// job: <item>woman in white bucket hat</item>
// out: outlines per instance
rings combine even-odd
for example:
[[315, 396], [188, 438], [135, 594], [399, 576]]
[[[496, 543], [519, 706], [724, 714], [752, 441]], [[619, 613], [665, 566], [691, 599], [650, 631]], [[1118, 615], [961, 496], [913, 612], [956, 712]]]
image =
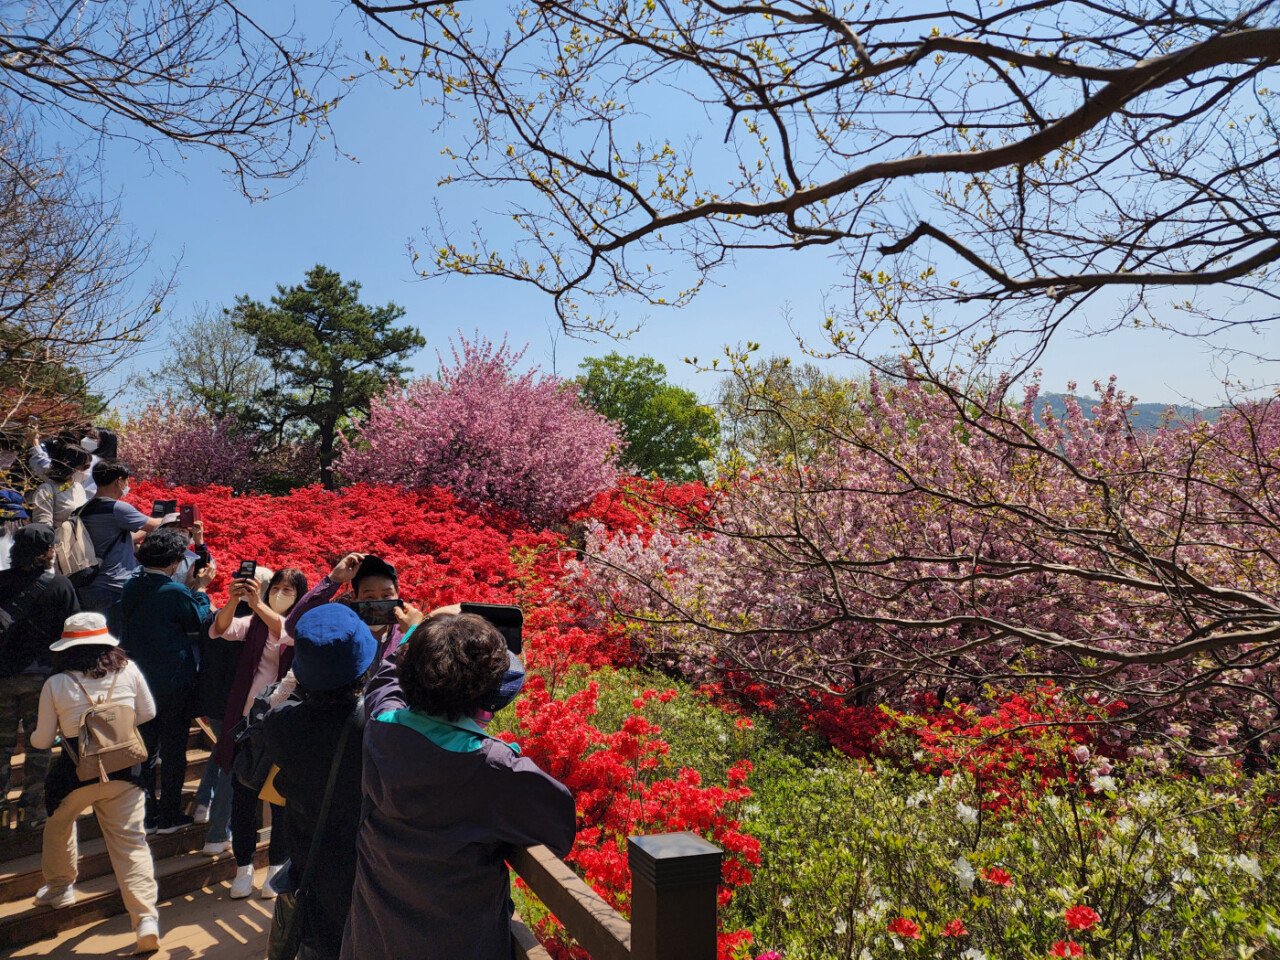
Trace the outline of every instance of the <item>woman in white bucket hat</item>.
[[[35, 903], [56, 908], [74, 904], [78, 854], [75, 819], [90, 806], [97, 817], [122, 897], [137, 932], [137, 953], [159, 950], [157, 890], [151, 853], [144, 830], [145, 800], [141, 786], [142, 764], [110, 774], [108, 781], [81, 781], [69, 752], [65, 748], [51, 766], [44, 796], [49, 816], [43, 833], [42, 868], [45, 884], [36, 894]], [[153, 697], [139, 668], [124, 654], [101, 613], [84, 612], [66, 619], [61, 638], [50, 645], [55, 673], [48, 678], [41, 692], [37, 725], [30, 738], [36, 748], [51, 748], [58, 735], [74, 744], [80, 733], [81, 720], [92, 703], [120, 703], [133, 707], [137, 725], [151, 720], [156, 712]]]

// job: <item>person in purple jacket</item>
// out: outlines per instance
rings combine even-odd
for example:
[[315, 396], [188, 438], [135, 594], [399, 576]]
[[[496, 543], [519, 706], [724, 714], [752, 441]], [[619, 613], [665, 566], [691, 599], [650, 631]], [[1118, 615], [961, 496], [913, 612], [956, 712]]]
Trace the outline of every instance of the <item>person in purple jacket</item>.
[[[299, 619], [308, 611], [332, 601], [348, 583], [351, 589], [339, 602], [374, 600], [392, 600], [400, 598], [398, 576], [394, 567], [376, 555], [361, 553], [349, 553], [341, 558], [328, 575], [324, 577], [296, 604], [286, 622], [285, 629], [291, 636]], [[397, 649], [403, 638], [403, 628], [398, 625], [372, 627], [371, 631], [378, 642], [378, 659], [389, 656]]]
[[363, 777], [364, 814], [357, 842], [356, 878], [342, 948], [341, 960], [509, 960], [512, 955], [510, 878], [505, 859], [510, 848], [546, 845], [560, 858], [568, 854], [576, 833], [575, 805], [568, 789], [520, 754], [519, 747], [489, 736], [480, 722], [509, 702], [519, 688], [503, 638], [491, 624], [476, 615], [438, 611], [428, 619], [410, 606], [400, 620], [406, 637], [394, 657], [382, 661], [366, 690]]

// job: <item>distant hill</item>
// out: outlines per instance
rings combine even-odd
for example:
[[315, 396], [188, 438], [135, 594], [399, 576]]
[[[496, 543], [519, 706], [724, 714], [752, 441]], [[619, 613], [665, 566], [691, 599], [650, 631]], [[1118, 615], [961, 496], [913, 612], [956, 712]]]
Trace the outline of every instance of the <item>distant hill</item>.
[[[1214, 419], [1218, 414], [1218, 409], [1154, 403], [1138, 403], [1132, 409], [1130, 418], [1135, 430], [1141, 432], [1149, 432], [1155, 430], [1171, 415], [1176, 419], [1186, 419], [1196, 416], [1206, 419]], [[1056, 416], [1065, 416], [1066, 394], [1042, 393], [1037, 400], [1037, 418], [1046, 404], [1050, 407]], [[1087, 419], [1090, 415], [1090, 408], [1097, 403], [1096, 398], [1080, 396], [1078, 400]]]

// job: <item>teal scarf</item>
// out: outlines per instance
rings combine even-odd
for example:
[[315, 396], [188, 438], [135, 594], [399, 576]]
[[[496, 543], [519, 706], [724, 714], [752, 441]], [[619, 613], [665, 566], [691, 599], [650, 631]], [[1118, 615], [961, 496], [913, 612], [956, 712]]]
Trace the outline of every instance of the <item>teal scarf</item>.
[[510, 743], [491, 736], [473, 719], [464, 717], [456, 721], [449, 721], [441, 717], [415, 712], [407, 708], [380, 713], [375, 719], [379, 722], [399, 724], [415, 731], [448, 752], [465, 753], [477, 752], [482, 749], [486, 740], [493, 741], [509, 748], [518, 755], [521, 751], [518, 744]]

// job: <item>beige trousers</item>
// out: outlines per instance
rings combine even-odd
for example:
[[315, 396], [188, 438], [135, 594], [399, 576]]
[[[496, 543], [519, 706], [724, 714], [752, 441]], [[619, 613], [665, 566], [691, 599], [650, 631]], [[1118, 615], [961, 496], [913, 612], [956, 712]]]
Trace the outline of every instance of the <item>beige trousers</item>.
[[75, 883], [78, 873], [78, 850], [76, 818], [91, 805], [99, 823], [124, 904], [135, 927], [142, 918], [157, 918], [157, 890], [151, 851], [146, 839], [144, 824], [145, 808], [144, 792], [138, 786], [123, 781], [89, 783], [74, 790], [48, 818], [43, 832], [42, 871], [46, 884], [55, 888]]

